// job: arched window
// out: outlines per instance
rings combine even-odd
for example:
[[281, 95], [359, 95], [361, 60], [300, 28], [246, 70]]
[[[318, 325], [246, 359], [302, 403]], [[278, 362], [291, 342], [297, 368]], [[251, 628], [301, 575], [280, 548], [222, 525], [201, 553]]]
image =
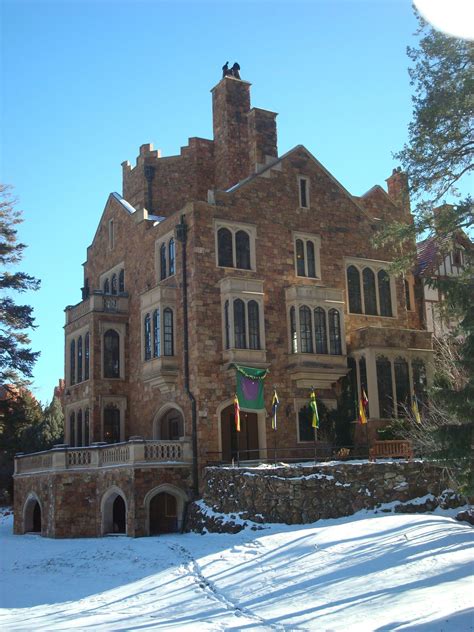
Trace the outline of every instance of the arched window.
[[258, 303], [253, 300], [248, 302], [248, 318], [249, 340], [249, 349], [260, 349], [260, 341], [259, 318], [259, 310]]
[[306, 306], [301, 306], [299, 310], [300, 326], [301, 353], [313, 353], [312, 327], [311, 320], [311, 310]]
[[380, 414], [380, 418], [391, 418], [393, 414], [393, 400], [392, 377], [391, 362], [385, 357], [379, 357], [376, 361], [377, 382], [378, 390]]
[[144, 360], [151, 360], [151, 318], [149, 313], [147, 313], [144, 319]]
[[78, 340], [77, 341], [77, 381], [79, 384], [82, 380], [82, 371], [83, 349], [83, 345], [82, 336], [79, 336]]
[[314, 311], [315, 340], [316, 344], [316, 354], [328, 354], [327, 338], [326, 313], [324, 309], [320, 307], [316, 307]]
[[85, 411], [84, 418], [84, 445], [86, 446], [90, 445], [90, 413], [88, 407]]
[[119, 293], [124, 293], [125, 291], [125, 276], [124, 269], [121, 269], [119, 273], [118, 289]]
[[119, 335], [115, 330], [109, 329], [104, 333], [104, 351], [103, 355], [104, 369], [104, 378], [120, 378], [120, 342]]
[[83, 443], [82, 439], [83, 437], [82, 415], [82, 409], [80, 409], [77, 414], [77, 442], [76, 442], [78, 447], [82, 447]]
[[391, 297], [390, 278], [388, 274], [385, 270], [380, 270], [378, 273], [378, 287], [379, 291], [380, 313], [383, 316], [392, 316], [392, 306]]
[[225, 349], [229, 349], [230, 347], [230, 332], [229, 311], [229, 302], [227, 299], [224, 306], [225, 334]]
[[396, 390], [397, 406], [397, 416], [401, 417], [405, 416], [408, 408], [409, 408], [410, 396], [410, 388], [408, 364], [404, 358], [395, 358], [394, 366]]
[[74, 412], [70, 414], [69, 423], [69, 444], [70, 446], [74, 446], [76, 445], [75, 432], [75, 414]]
[[250, 269], [250, 239], [249, 235], [246, 231], [240, 230], [236, 234], [236, 267], [242, 269]]
[[308, 277], [315, 278], [316, 276], [315, 256], [314, 245], [312, 241], [308, 240], [306, 243], [307, 255], [307, 271]]
[[84, 347], [84, 379], [87, 380], [89, 379], [90, 363], [90, 335], [88, 331], [85, 336]]
[[297, 272], [297, 276], [305, 276], [305, 272], [304, 249], [304, 242], [300, 239], [296, 239], [296, 250]]
[[341, 326], [340, 328], [340, 314], [338, 310], [333, 308], [328, 311], [329, 327], [329, 339], [330, 355], [341, 355], [342, 353]]
[[175, 274], [175, 243], [173, 238], [171, 238], [168, 244], [168, 275], [170, 276]]
[[175, 441], [184, 436], [184, 421], [181, 412], [175, 409], [170, 409], [159, 420], [156, 428], [159, 435], [157, 439]]
[[295, 307], [290, 307], [290, 324], [291, 346], [291, 353], [298, 353], [298, 340], [297, 336], [296, 317], [296, 312]]
[[107, 277], [104, 282], [103, 290], [105, 294], [110, 294], [110, 285], [109, 280]]
[[348, 293], [349, 299], [349, 311], [352, 313], [362, 313], [361, 291], [360, 282], [360, 275], [357, 267], [350, 265], [347, 270]]
[[111, 293], [114, 295], [116, 295], [118, 291], [117, 275], [115, 273], [112, 275], [111, 284]]
[[375, 276], [373, 271], [369, 268], [364, 268], [362, 275], [363, 277], [364, 302], [365, 304], [365, 313], [371, 315], [376, 315], [377, 313], [376, 291], [375, 282]]
[[76, 382], [76, 355], [75, 348], [76, 350], [75, 341], [76, 340], [72, 340], [70, 344], [70, 382], [73, 386]]
[[169, 308], [165, 308], [163, 312], [163, 317], [164, 321], [163, 325], [164, 333], [164, 356], [174, 356], [174, 342], [173, 335], [174, 337], [173, 326], [173, 311]]
[[234, 333], [235, 347], [238, 348], [243, 349], [247, 348], [246, 339], [245, 307], [244, 302], [240, 299], [236, 299], [233, 304], [234, 316]]
[[155, 309], [153, 313], [153, 357], [159, 357], [161, 354], [161, 345], [160, 334], [161, 336], [160, 327], [160, 309]]
[[160, 280], [161, 280], [165, 279], [167, 275], [166, 256], [166, 244], [162, 243], [160, 247]]
[[104, 408], [103, 414], [104, 424], [104, 433], [103, 440], [107, 443], [116, 443], [120, 442], [120, 411], [115, 405], [111, 404]]
[[228, 267], [233, 267], [232, 237], [231, 231], [226, 228], [220, 228], [217, 233], [218, 241], [218, 262], [219, 266]]

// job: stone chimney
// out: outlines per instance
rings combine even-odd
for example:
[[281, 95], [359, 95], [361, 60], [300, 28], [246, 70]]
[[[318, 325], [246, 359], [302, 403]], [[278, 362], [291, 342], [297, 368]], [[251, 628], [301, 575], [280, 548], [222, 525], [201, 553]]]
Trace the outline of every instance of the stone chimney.
[[388, 195], [392, 200], [403, 212], [403, 213], [408, 215], [411, 213], [410, 206], [410, 201], [408, 181], [407, 174], [399, 167], [395, 169], [394, 168], [391, 176], [386, 180], [388, 189]]
[[257, 108], [252, 108], [249, 113], [248, 117], [249, 137], [249, 158], [250, 168], [252, 172], [256, 171], [261, 166], [278, 157], [277, 146], [277, 138], [276, 113], [270, 111]]
[[248, 176], [250, 172], [249, 161], [248, 115], [250, 110], [250, 83], [226, 75], [212, 90], [213, 108], [213, 122], [215, 157], [215, 184], [217, 189], [225, 189], [229, 188]]

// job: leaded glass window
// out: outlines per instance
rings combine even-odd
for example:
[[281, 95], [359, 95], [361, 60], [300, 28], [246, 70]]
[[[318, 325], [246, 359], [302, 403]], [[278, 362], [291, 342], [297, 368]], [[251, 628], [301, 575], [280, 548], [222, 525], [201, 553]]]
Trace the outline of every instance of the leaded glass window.
[[160, 325], [160, 313], [159, 309], [155, 309], [153, 313], [153, 357], [159, 357], [161, 354]]
[[315, 254], [314, 243], [309, 239], [306, 243], [307, 261], [307, 273], [308, 277], [315, 278], [316, 276]]
[[357, 267], [350, 265], [347, 270], [348, 293], [349, 299], [349, 311], [352, 313], [362, 313], [361, 291], [360, 282], [360, 275]]
[[147, 313], [144, 319], [144, 359], [147, 360], [151, 359], [151, 318], [149, 313]]
[[259, 319], [259, 310], [258, 303], [253, 300], [248, 302], [248, 318], [249, 340], [249, 349], [260, 349], [260, 342]]
[[115, 405], [110, 405], [105, 408], [103, 413], [104, 419], [104, 435], [103, 440], [107, 443], [116, 443], [120, 442], [120, 411]]
[[121, 269], [119, 273], [119, 293], [124, 293], [125, 291], [125, 276], [124, 269]]
[[390, 289], [390, 278], [388, 274], [385, 270], [380, 270], [378, 273], [379, 302], [380, 304], [380, 314], [383, 316], [392, 317], [391, 287]]
[[304, 249], [304, 242], [300, 239], [296, 239], [296, 249], [297, 271], [297, 276], [306, 276], [305, 273]]
[[421, 359], [417, 358], [412, 361], [412, 366], [413, 386], [415, 394], [417, 398], [418, 402], [426, 403], [427, 395], [427, 380], [425, 363]]
[[224, 310], [225, 340], [225, 349], [229, 349], [230, 347], [230, 333], [229, 310], [229, 301], [227, 300], [225, 301]]
[[87, 380], [89, 379], [90, 363], [90, 335], [88, 331], [85, 336], [84, 347], [84, 379]]
[[301, 352], [304, 353], [313, 353], [313, 342], [312, 333], [311, 314], [311, 310], [306, 306], [301, 306], [299, 310], [300, 328]]
[[377, 381], [379, 401], [380, 415], [381, 418], [391, 418], [393, 415], [393, 399], [391, 363], [386, 357], [378, 357], [376, 363]]
[[327, 336], [326, 315], [325, 310], [321, 307], [317, 307], [314, 311], [315, 340], [316, 346], [316, 354], [328, 354]]
[[314, 441], [314, 430], [312, 426], [312, 412], [309, 406], [307, 405], [299, 410], [298, 414], [299, 436], [299, 441]]
[[173, 238], [171, 238], [168, 244], [168, 275], [170, 276], [175, 274], [175, 243]]
[[118, 289], [117, 274], [116, 276], [115, 272], [112, 276], [111, 281], [111, 293], [116, 296]]
[[291, 346], [291, 353], [298, 353], [298, 341], [296, 323], [296, 312], [295, 307], [290, 307], [290, 324]]
[[166, 278], [167, 274], [166, 251], [166, 244], [162, 243], [160, 247], [160, 280], [162, 280]]
[[77, 342], [77, 381], [78, 383], [82, 382], [82, 372], [83, 350], [83, 341], [82, 336], [79, 336]]
[[365, 313], [371, 315], [376, 315], [377, 313], [376, 291], [375, 280], [375, 276], [373, 271], [369, 268], [364, 268], [362, 275], [363, 277], [364, 300], [365, 308]]
[[72, 340], [70, 344], [70, 382], [73, 386], [76, 382], [76, 349], [75, 340]]
[[232, 234], [230, 230], [226, 228], [220, 228], [217, 233], [218, 241], [218, 262], [219, 266], [228, 267], [233, 267], [233, 257]]
[[163, 312], [163, 317], [164, 321], [163, 325], [164, 335], [164, 356], [174, 356], [174, 350], [173, 313], [170, 308], [165, 308]]
[[340, 316], [339, 311], [333, 308], [328, 311], [329, 327], [329, 337], [330, 355], [342, 355], [342, 344], [341, 335]]
[[244, 302], [240, 299], [236, 299], [233, 304], [234, 314], [234, 333], [235, 347], [243, 349], [247, 348], [246, 339], [245, 307]]
[[408, 364], [406, 360], [402, 358], [397, 358], [394, 363], [395, 381], [396, 387], [397, 413], [398, 417], [402, 417], [406, 415], [407, 408], [409, 407], [410, 395], [410, 388]]
[[110, 329], [105, 332], [104, 337], [104, 353], [103, 357], [104, 365], [104, 378], [120, 378], [120, 358], [119, 335], [115, 330]]
[[235, 237], [236, 243], [236, 267], [242, 269], [250, 269], [250, 240], [249, 235], [246, 231], [238, 230]]

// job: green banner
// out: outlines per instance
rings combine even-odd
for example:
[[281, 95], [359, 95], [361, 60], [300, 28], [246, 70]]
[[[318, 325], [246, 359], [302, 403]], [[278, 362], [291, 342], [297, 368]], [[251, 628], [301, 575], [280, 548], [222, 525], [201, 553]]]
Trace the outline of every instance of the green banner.
[[260, 410], [264, 409], [264, 380], [268, 372], [268, 369], [258, 369], [244, 366], [234, 365], [236, 369], [237, 395], [240, 407], [245, 409], [256, 410]]

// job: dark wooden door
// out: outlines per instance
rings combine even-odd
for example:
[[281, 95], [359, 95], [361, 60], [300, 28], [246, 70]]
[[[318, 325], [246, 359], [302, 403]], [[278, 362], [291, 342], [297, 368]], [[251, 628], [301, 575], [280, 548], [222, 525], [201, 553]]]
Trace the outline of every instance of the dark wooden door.
[[241, 460], [255, 460], [259, 458], [258, 425], [258, 417], [256, 413], [240, 411], [240, 432], [236, 431], [234, 412], [234, 405], [225, 408], [221, 415], [222, 460], [226, 462]]
[[178, 527], [177, 512], [177, 502], [174, 496], [165, 492], [154, 495], [150, 503], [149, 515], [150, 535], [176, 532]]

